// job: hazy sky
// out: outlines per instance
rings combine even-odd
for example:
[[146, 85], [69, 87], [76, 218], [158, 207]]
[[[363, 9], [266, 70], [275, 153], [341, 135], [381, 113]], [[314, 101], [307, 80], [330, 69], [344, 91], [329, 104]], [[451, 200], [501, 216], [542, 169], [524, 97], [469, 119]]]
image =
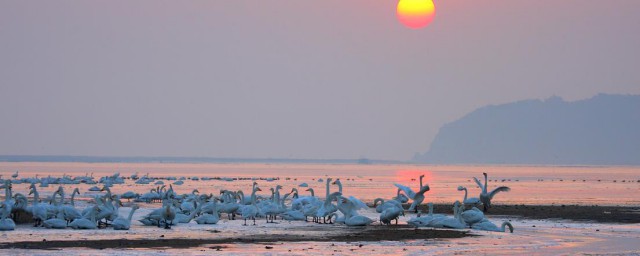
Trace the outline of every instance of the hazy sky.
[[243, 1], [18, 1], [0, 0], [0, 154], [124, 156], [175, 156], [313, 158], [368, 158], [408, 160], [417, 152], [425, 152], [440, 127], [483, 105], [557, 95], [569, 100], [588, 98], [600, 92], [640, 95], [640, 0], [535, 0], [435, 1], [437, 12], [434, 22], [423, 30], [410, 30], [399, 24], [395, 16], [396, 0]]

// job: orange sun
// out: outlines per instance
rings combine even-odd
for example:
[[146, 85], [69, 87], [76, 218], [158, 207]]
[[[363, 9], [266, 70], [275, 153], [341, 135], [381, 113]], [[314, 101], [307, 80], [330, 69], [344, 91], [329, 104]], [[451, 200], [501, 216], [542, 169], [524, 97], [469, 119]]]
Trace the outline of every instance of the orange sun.
[[397, 16], [401, 23], [408, 27], [413, 29], [417, 29], [425, 27], [431, 23], [435, 15], [435, 6], [432, 0], [399, 0], [397, 7]]

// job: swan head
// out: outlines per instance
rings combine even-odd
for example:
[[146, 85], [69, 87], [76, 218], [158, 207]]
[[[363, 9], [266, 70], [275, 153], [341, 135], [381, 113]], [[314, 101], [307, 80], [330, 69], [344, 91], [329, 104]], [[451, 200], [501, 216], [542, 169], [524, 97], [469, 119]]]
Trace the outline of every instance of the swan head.
[[483, 176], [487, 177], [487, 173], [485, 172], [483, 172]]
[[284, 188], [280, 185], [277, 185], [275, 189], [278, 190]]
[[457, 190], [460, 191], [465, 190], [465, 187], [461, 186], [458, 186]]
[[75, 188], [72, 193], [73, 194], [78, 194], [79, 196], [80, 193], [78, 188]]
[[331, 184], [335, 185], [340, 184], [341, 186], [341, 182], [339, 178], [337, 179]]
[[331, 181], [334, 179], [330, 178], [327, 178], [326, 180], [328, 184], [332, 182]]

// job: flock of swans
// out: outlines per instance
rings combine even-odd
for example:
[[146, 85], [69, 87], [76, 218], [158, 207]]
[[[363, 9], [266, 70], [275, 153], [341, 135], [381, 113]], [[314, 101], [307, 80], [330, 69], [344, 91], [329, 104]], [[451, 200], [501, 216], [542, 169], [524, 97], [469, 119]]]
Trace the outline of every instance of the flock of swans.
[[[142, 225], [169, 228], [175, 225], [193, 222], [205, 225], [217, 224], [222, 216], [230, 220], [241, 220], [245, 226], [251, 220], [255, 226], [257, 218], [263, 218], [268, 223], [272, 223], [278, 218], [290, 221], [311, 221], [324, 224], [339, 223], [348, 226], [366, 226], [378, 221], [384, 225], [397, 224], [400, 216], [404, 216], [406, 211], [417, 214], [408, 220], [408, 224], [417, 227], [425, 227], [459, 229], [469, 228], [473, 229], [504, 232], [507, 226], [512, 233], [514, 228], [509, 222], [505, 222], [499, 227], [487, 219], [484, 214], [491, 206], [491, 201], [497, 193], [510, 191], [508, 187], [500, 186], [488, 193], [487, 174], [483, 172], [484, 184], [474, 176], [475, 182], [481, 190], [478, 198], [467, 198], [467, 188], [460, 186], [458, 190], [465, 190], [464, 199], [453, 204], [453, 216], [433, 213], [433, 203], [428, 203], [429, 210], [427, 214], [418, 211], [425, 198], [425, 193], [429, 191], [429, 185], [423, 183], [424, 175], [420, 176], [419, 189], [415, 191], [407, 185], [395, 184], [397, 191], [396, 196], [387, 200], [380, 198], [375, 199], [373, 205], [380, 218], [375, 220], [359, 213], [359, 209], [369, 209], [367, 205], [359, 199], [345, 193], [340, 179], [326, 178], [324, 198], [316, 196], [314, 190], [304, 183], [286, 193], [282, 192], [283, 186], [277, 185], [269, 189], [271, 193], [271, 197], [256, 195], [262, 190], [255, 180], [247, 197], [243, 191], [221, 190], [217, 193], [200, 193], [197, 189], [188, 194], [179, 194], [174, 191], [172, 184], [167, 187], [162, 181], [156, 181], [157, 187], [144, 194], [140, 194], [130, 191], [120, 194], [113, 194], [110, 188], [115, 184], [124, 184], [124, 180], [119, 173], [96, 181], [90, 176], [85, 176], [72, 178], [66, 175], [61, 178], [32, 178], [18, 179], [18, 171], [10, 179], [0, 181], [5, 191], [5, 198], [0, 204], [0, 231], [15, 230], [15, 220], [22, 215], [28, 216], [33, 220], [34, 226], [52, 229], [93, 229], [111, 227], [115, 230], [129, 230], [134, 213], [139, 208], [138, 204], [133, 204], [127, 216], [122, 216], [118, 213], [124, 199], [140, 203], [160, 202], [162, 206], [151, 211], [138, 220]], [[89, 191], [101, 191], [105, 192], [95, 196], [90, 205], [81, 210], [75, 206], [75, 195], [81, 194], [76, 187], [67, 199], [65, 191], [61, 185], [52, 195], [45, 198], [40, 197], [36, 184], [46, 188], [50, 184], [102, 184], [102, 187], [91, 187]], [[29, 194], [12, 193], [12, 185], [29, 183]], [[147, 176], [139, 177], [136, 173], [130, 177], [138, 184], [148, 184], [154, 180]], [[309, 195], [302, 195], [297, 188], [303, 189]], [[411, 202], [407, 210], [402, 205]], [[332, 185], [337, 186], [337, 191], [332, 191]], [[484, 210], [478, 209], [481, 204]]]

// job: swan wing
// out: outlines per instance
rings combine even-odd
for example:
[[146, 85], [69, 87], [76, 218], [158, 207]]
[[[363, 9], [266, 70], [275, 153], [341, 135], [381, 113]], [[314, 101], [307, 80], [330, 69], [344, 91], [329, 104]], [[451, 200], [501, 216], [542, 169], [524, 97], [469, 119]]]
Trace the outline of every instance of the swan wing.
[[394, 185], [403, 191], [409, 198], [413, 199], [415, 197], [416, 193], [410, 188], [406, 186], [399, 184], [395, 183]]
[[510, 190], [510, 188], [505, 186], [502, 186], [498, 187], [490, 192], [490, 198], [492, 198], [499, 192], [509, 192]]
[[481, 190], [484, 190], [484, 185], [479, 181], [481, 180], [479, 180], [475, 177], [474, 176], [474, 180], [478, 186], [479, 186]]
[[349, 201], [351, 201], [355, 207], [355, 210], [363, 209], [367, 209], [368, 207], [365, 203], [358, 199], [352, 196], [350, 196], [349, 199]]

